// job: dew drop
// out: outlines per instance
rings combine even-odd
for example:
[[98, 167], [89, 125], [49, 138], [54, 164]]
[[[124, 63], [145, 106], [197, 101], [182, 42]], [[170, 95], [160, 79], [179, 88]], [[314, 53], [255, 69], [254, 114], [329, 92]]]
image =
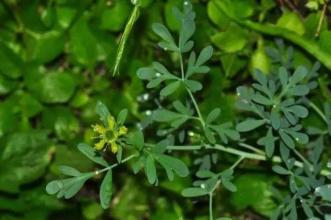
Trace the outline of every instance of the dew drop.
[[156, 73], [156, 77], [160, 77], [162, 75], [160, 73]]
[[148, 116], [150, 116], [152, 113], [152, 111], [150, 110], [148, 110], [144, 113]]
[[190, 131], [188, 133], [189, 136], [193, 137], [195, 135], [194, 132]]
[[143, 100], [146, 100], [144, 101], [148, 100], [149, 96], [150, 95], [146, 93], [146, 94], [143, 95]]
[[200, 187], [204, 189], [206, 188], [205, 184], [201, 184]]
[[95, 171], [95, 174], [98, 175], [100, 173], [97, 169], [97, 171]]

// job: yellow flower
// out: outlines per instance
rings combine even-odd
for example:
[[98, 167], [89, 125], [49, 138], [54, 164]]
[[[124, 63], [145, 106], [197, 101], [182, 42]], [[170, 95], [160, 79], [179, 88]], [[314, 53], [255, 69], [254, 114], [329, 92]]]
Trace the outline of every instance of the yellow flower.
[[107, 130], [104, 126], [97, 124], [96, 125], [92, 125], [93, 131], [102, 135], [104, 135], [105, 134]]
[[115, 126], [115, 122], [116, 123], [114, 118], [111, 116], [109, 116], [107, 120], [108, 126], [109, 129], [112, 130], [113, 130]]
[[119, 135], [123, 135], [127, 134], [128, 129], [124, 126], [121, 126], [119, 130]]
[[128, 130], [125, 126], [118, 126], [116, 123], [115, 119], [111, 116], [109, 116], [107, 120], [107, 125], [105, 126], [99, 124], [93, 125], [92, 124], [93, 131], [97, 134], [96, 138], [99, 141], [95, 143], [94, 148], [97, 150], [101, 150], [108, 146], [110, 146], [110, 150], [114, 153], [118, 152], [119, 147], [118, 142], [119, 138], [122, 136], [126, 135]]
[[111, 145], [111, 150], [113, 153], [117, 153], [118, 150], [118, 146], [116, 142], [112, 142]]
[[95, 149], [98, 150], [102, 150], [104, 147], [106, 143], [107, 142], [103, 139], [100, 140], [100, 141], [95, 144]]

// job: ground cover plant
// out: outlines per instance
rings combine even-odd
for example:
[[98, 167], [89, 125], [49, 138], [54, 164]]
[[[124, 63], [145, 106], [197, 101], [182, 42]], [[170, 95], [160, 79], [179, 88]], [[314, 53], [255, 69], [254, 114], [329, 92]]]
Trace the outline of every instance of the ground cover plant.
[[0, 33], [0, 90], [1, 94], [0, 113], [0, 161], [0, 219], [223, 219], [329, 219], [331, 198], [329, 153], [331, 117], [329, 83], [331, 48], [329, 43], [328, 16], [329, 10], [328, 1], [261, 1], [221, 0], [199, 1], [81, 1], [57, 0], [51, 1], [31, 0], [27, 1], [1, 1], [0, 13], [3, 21]]

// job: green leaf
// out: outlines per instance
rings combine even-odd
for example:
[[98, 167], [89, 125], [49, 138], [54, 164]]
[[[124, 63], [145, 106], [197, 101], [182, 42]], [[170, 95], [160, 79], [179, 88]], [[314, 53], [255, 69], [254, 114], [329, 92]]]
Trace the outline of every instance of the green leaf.
[[165, 41], [168, 43], [175, 45], [174, 39], [173, 38], [171, 34], [167, 28], [162, 24], [158, 23], [154, 23], [152, 26], [153, 31]]
[[216, 120], [219, 116], [221, 112], [222, 111], [218, 108], [216, 108], [212, 110], [208, 115], [206, 121], [206, 123], [210, 124], [211, 123]]
[[1, 59], [0, 66], [0, 74], [2, 74], [12, 79], [16, 79], [22, 75], [22, 73], [23, 61], [21, 57], [9, 48], [2, 43], [0, 43], [0, 61]]
[[211, 37], [211, 41], [220, 49], [228, 53], [232, 53], [237, 52], [243, 49], [247, 43], [247, 38], [245, 30], [240, 27], [236, 25], [231, 25], [225, 32], [221, 32], [216, 34]]
[[256, 102], [257, 103], [264, 105], [269, 106], [273, 104], [273, 101], [263, 95], [259, 94], [261, 93], [257, 93], [253, 95], [252, 100]]
[[102, 207], [102, 208], [106, 209], [109, 208], [111, 200], [112, 194], [112, 170], [110, 169], [105, 176], [101, 184], [99, 195], [100, 199], [100, 203]]
[[176, 91], [180, 85], [180, 81], [176, 81], [174, 82], [173, 82], [168, 85], [160, 91], [160, 95], [164, 97], [165, 97], [170, 95]]
[[165, 75], [169, 75], [171, 74], [166, 67], [162, 64], [158, 62], [153, 62], [153, 68], [158, 72]]
[[47, 132], [40, 130], [32, 130], [25, 132], [15, 132], [7, 136], [6, 141], [3, 140], [0, 155], [0, 162], [1, 166], [0, 173], [0, 191], [13, 193], [17, 193], [22, 185], [33, 182], [41, 177], [44, 173], [51, 160], [50, 156], [52, 143], [49, 142]]
[[331, 199], [331, 185], [325, 185], [318, 187], [315, 189], [315, 193], [318, 195], [320, 195], [323, 199], [324, 200], [329, 201], [330, 203]]
[[177, 100], [174, 103], [173, 101], [173, 105], [176, 110], [180, 113], [186, 115], [190, 115], [188, 116], [192, 115], [191, 110], [182, 103], [181, 101]]
[[183, 190], [181, 194], [183, 195], [181, 196], [188, 197], [196, 197], [203, 196], [208, 194], [208, 191], [206, 189], [198, 187], [190, 187], [192, 188], [187, 188]]
[[77, 194], [87, 180], [93, 176], [94, 176], [94, 173], [85, 173], [79, 176], [61, 180], [55, 180], [48, 183], [46, 187], [46, 191], [50, 194], [52, 195], [57, 193], [57, 197], [60, 198], [64, 197], [65, 199], [69, 199], [73, 197], [76, 193]]
[[90, 28], [89, 24], [84, 19], [80, 19], [70, 30], [70, 40], [69, 45], [70, 53], [74, 59], [74, 60], [80, 64], [88, 66], [89, 68], [93, 68], [96, 63], [98, 57], [98, 53], [97, 49], [98, 43]]
[[154, 68], [148, 67], [144, 67], [139, 69], [138, 68], [137, 75], [138, 77], [143, 80], [150, 80], [155, 77], [156, 73], [155, 74]]
[[76, 169], [72, 167], [63, 165], [61, 167], [60, 165], [60, 169], [59, 167], [61, 173], [65, 175], [72, 176], [80, 176], [81, 174], [81, 172], [80, 172]]
[[264, 120], [263, 120], [248, 119], [240, 123], [236, 126], [236, 130], [240, 132], [245, 132], [250, 131], [256, 128], [261, 126], [267, 122]]
[[96, 105], [96, 109], [95, 110], [98, 115], [99, 115], [100, 119], [104, 124], [105, 126], [108, 125], [108, 119], [110, 115], [109, 111], [106, 105], [100, 101], [98, 101]]
[[117, 117], [117, 124], [119, 125], [123, 125], [126, 119], [128, 114], [128, 110], [126, 109], [124, 109], [120, 111]]
[[56, 106], [58, 107], [50, 107], [45, 109], [42, 113], [42, 119], [41, 123], [43, 127], [50, 129], [53, 129], [53, 131], [56, 135], [59, 140], [73, 140], [80, 131], [80, 124], [77, 118], [74, 114], [72, 110], [70, 108], [66, 108], [61, 106]]
[[212, 130], [207, 127], [204, 127], [204, 133], [208, 141], [209, 142], [213, 144], [217, 142], [216, 141], [213, 133]]
[[303, 106], [299, 105], [292, 105], [294, 106], [287, 107], [287, 110], [291, 112], [297, 116], [297, 117], [304, 118], [308, 116], [308, 109]]
[[292, 138], [286, 133], [282, 130], [279, 130], [279, 133], [282, 140], [289, 148], [294, 149], [295, 145], [295, 144]]
[[281, 119], [279, 111], [275, 108], [272, 108], [272, 109], [270, 117], [271, 123], [273, 128], [277, 130], [280, 128], [281, 123]]
[[[189, 173], [189, 171], [186, 165], [180, 160], [176, 158], [170, 157], [172, 156], [162, 155], [158, 155], [155, 159], [161, 164], [163, 168], [168, 169], [175, 172], [178, 176], [182, 177], [186, 177]], [[170, 177], [169, 179], [171, 179]], [[168, 175], [168, 172], [167, 173]], [[168, 176], [169, 178], [169, 175]]]
[[259, 139], [257, 143], [260, 145], [266, 146], [265, 147], [265, 149], [267, 157], [272, 157], [274, 152], [275, 146], [275, 142], [276, 138], [274, 137], [272, 133], [272, 129], [270, 127], [269, 129], [266, 136]]
[[139, 149], [142, 149], [144, 146], [144, 136], [141, 130], [138, 130], [134, 132], [129, 136], [129, 143], [135, 146]]
[[96, 163], [105, 167], [108, 167], [108, 163], [103, 159], [101, 155], [99, 155], [97, 151], [96, 151], [91, 147], [88, 145], [84, 143], [79, 143], [78, 146], [79, 151], [83, 154], [88, 158]]
[[272, 170], [278, 174], [283, 175], [289, 175], [290, 173], [288, 170], [281, 166], [277, 165], [276, 165], [272, 167]]
[[182, 117], [182, 115], [178, 113], [174, 112], [164, 109], [158, 109], [153, 112], [153, 120], [159, 122], [167, 122], [172, 121], [181, 117]]
[[300, 18], [298, 14], [294, 12], [285, 11], [282, 16], [278, 19], [277, 24], [277, 26], [287, 29], [300, 35], [302, 35], [305, 33], [305, 29], [303, 23]]
[[54, 180], [54, 181], [49, 182], [46, 187], [46, 190], [48, 194], [53, 195], [57, 193], [63, 186], [63, 183], [62, 182], [58, 180]]
[[303, 96], [308, 94], [310, 90], [308, 86], [304, 85], [298, 85], [294, 87], [290, 89], [289, 89], [287, 93], [294, 96]]
[[292, 84], [296, 84], [300, 82], [307, 76], [308, 72], [306, 68], [302, 66], [297, 67], [294, 73], [290, 79], [290, 83]]
[[13, 90], [17, 85], [17, 82], [14, 80], [12, 80], [5, 76], [0, 74], [0, 96], [6, 95], [7, 94]]
[[157, 180], [156, 169], [153, 157], [150, 155], [149, 154], [145, 162], [145, 171], [148, 181], [150, 184], [154, 184]]
[[230, 20], [224, 13], [220, 13], [220, 10], [218, 9], [217, 2], [215, 1], [208, 1], [207, 8], [207, 10], [208, 16], [213, 23], [218, 26], [221, 30], [226, 29], [230, 22]]
[[123, 29], [125, 24], [126, 23], [130, 13], [131, 9], [129, 1], [116, 1], [111, 4], [111, 7], [103, 7], [104, 9], [100, 15], [98, 16], [100, 19], [100, 25], [99, 25], [101, 29], [110, 31], [117, 32]]
[[40, 87], [40, 91], [38, 91], [42, 101], [46, 103], [64, 103], [66, 102], [71, 98], [75, 91], [77, 83], [74, 77], [73, 77], [72, 73], [66, 72], [51, 72], [53, 73], [49, 73], [42, 78], [39, 83]]
[[231, 128], [233, 126], [231, 122], [227, 122], [229, 123], [224, 123], [220, 125], [212, 125], [209, 127], [217, 132], [217, 133], [220, 137], [223, 142], [227, 144], [228, 142], [228, 137], [233, 140], [238, 140], [240, 139], [240, 135], [239, 132]]
[[188, 88], [190, 90], [193, 92], [195, 92], [201, 90], [203, 86], [202, 85], [200, 82], [193, 80], [185, 80], [184, 83]]
[[273, 179], [269, 175], [253, 174], [247, 174], [245, 175], [241, 175], [236, 179], [234, 183], [237, 187], [237, 191], [231, 194], [230, 199], [231, 204], [239, 210], [244, 210], [247, 208], [251, 208], [261, 214], [268, 216], [277, 208], [277, 204], [274, 201], [274, 194], [272, 190], [272, 185]]
[[282, 86], [284, 89], [287, 85], [288, 81], [288, 73], [286, 68], [284, 67], [280, 67], [279, 70], [279, 78]]
[[56, 58], [63, 52], [65, 44], [66, 41], [65, 36], [62, 32], [53, 30], [44, 33], [39, 36], [35, 38], [28, 38], [28, 47], [27, 49], [29, 53], [28, 59], [32, 61], [36, 61], [39, 63], [47, 63], [55, 59]]
[[206, 62], [211, 58], [213, 53], [213, 49], [212, 46], [208, 46], [204, 48], [200, 53], [196, 61], [196, 65], [199, 66], [200, 66]]

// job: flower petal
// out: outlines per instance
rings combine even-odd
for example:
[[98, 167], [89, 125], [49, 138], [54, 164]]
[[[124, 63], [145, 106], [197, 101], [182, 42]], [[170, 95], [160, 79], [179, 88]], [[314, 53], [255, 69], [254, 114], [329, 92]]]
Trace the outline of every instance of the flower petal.
[[93, 146], [96, 148], [94, 149], [98, 150], [102, 150], [104, 147], [106, 143], [107, 142], [103, 139], [101, 140]]
[[111, 116], [109, 116], [108, 119], [107, 124], [108, 122], [108, 129], [112, 131], [113, 129], [114, 131], [115, 123], [115, 119]]
[[117, 153], [118, 149], [118, 146], [116, 142], [111, 142], [111, 150], [113, 153]]
[[93, 131], [100, 134], [104, 135], [105, 134], [107, 130], [104, 126], [97, 124], [96, 125], [92, 125]]

